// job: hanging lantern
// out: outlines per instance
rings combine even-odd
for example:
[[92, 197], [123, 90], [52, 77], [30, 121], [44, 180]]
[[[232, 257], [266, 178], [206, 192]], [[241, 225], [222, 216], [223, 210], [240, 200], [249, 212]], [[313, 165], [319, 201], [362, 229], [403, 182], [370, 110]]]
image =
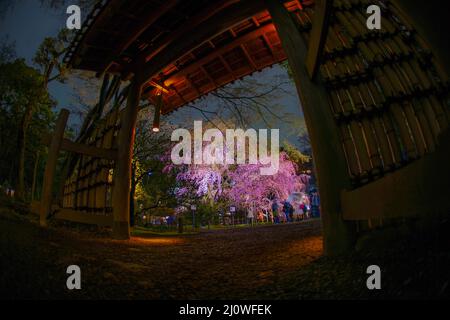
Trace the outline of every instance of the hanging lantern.
[[163, 103], [163, 95], [161, 90], [158, 90], [156, 100], [155, 111], [153, 124], [152, 131], [156, 133], [160, 131], [160, 119], [161, 111]]

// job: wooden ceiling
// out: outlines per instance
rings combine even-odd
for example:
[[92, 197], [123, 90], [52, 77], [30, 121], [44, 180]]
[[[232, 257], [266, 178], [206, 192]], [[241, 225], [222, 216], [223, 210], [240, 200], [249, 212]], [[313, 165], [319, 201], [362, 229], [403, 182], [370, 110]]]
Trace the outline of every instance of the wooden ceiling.
[[[121, 74], [124, 79], [129, 79], [137, 72], [141, 72], [145, 76], [144, 97], [152, 100], [162, 89], [164, 102], [163, 113], [168, 113], [191, 102], [220, 87], [286, 59], [278, 36], [269, 14], [265, 9], [262, 0], [138, 0], [134, 1], [120, 0], [105, 0], [97, 5], [89, 16], [66, 56], [66, 60], [73, 68], [103, 73]], [[314, 5], [312, 0], [306, 1], [285, 1], [285, 6], [297, 16], [304, 8]]]

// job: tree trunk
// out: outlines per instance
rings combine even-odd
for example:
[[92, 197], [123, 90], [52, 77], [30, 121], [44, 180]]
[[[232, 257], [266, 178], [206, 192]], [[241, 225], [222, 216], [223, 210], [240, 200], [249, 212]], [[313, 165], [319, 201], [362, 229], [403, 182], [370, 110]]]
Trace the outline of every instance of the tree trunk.
[[25, 161], [26, 139], [26, 135], [28, 128], [30, 124], [33, 113], [33, 105], [29, 103], [26, 107], [25, 111], [18, 129], [17, 145], [18, 151], [18, 157], [17, 178], [15, 194], [15, 198], [18, 200], [23, 201], [25, 197]]
[[[17, 180], [16, 185], [15, 198], [20, 201], [24, 201], [25, 197], [25, 163], [26, 141], [26, 134], [32, 119], [34, 109], [34, 105], [32, 103], [28, 103], [25, 109], [18, 131], [17, 145], [18, 149], [18, 157]], [[44, 80], [42, 83], [43, 88], [47, 91], [48, 87], [49, 77], [54, 67], [53, 62], [47, 69], [44, 75]]]
[[130, 198], [130, 227], [134, 227], [135, 223], [135, 209], [134, 200], [136, 189], [137, 182], [136, 179], [136, 166], [132, 164], [131, 179]]

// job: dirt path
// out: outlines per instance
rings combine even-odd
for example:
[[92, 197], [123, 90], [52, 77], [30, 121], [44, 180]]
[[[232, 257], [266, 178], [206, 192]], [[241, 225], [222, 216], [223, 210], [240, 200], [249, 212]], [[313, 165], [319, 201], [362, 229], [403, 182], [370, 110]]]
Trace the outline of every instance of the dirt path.
[[[0, 219], [0, 226], [2, 279], [2, 291], [21, 297], [30, 298], [54, 298], [58, 297], [73, 298], [151, 298], [174, 299], [178, 298], [209, 299], [230, 297], [243, 298], [257, 295], [260, 288], [280, 280], [291, 272], [313, 261], [322, 255], [322, 243], [320, 233], [320, 221], [315, 221], [286, 226], [276, 226], [214, 231], [193, 236], [136, 238], [126, 242], [114, 241], [104, 238], [94, 237], [88, 233], [78, 233], [58, 229], [41, 230], [31, 223], [9, 219]], [[82, 271], [82, 290], [78, 292], [69, 292], [65, 289], [66, 277], [65, 271], [68, 265], [79, 265]]]
[[[436, 263], [435, 256], [428, 258], [408, 255], [404, 257], [397, 252], [379, 257], [354, 255], [333, 259], [323, 258], [320, 220], [310, 221], [296, 224], [214, 231], [191, 236], [136, 238], [126, 242], [114, 241], [96, 233], [59, 227], [43, 230], [25, 218], [0, 215], [0, 298], [53, 299], [258, 299], [339, 298], [415, 297], [428, 293], [421, 285], [430, 281], [427, 277], [418, 278], [404, 270], [410, 270], [411, 260], [422, 259], [423, 269], [427, 270], [430, 263]], [[374, 262], [382, 263], [384, 270], [392, 271], [386, 275], [382, 292], [368, 292], [366, 285], [366, 267]], [[82, 273], [82, 290], [69, 292], [66, 288], [66, 267], [73, 264], [80, 266]], [[444, 288], [444, 284], [440, 278], [435, 288]], [[439, 292], [434, 291], [428, 294], [432, 296]], [[446, 255], [446, 267], [450, 260]], [[413, 291], [404, 291], [412, 286]]]

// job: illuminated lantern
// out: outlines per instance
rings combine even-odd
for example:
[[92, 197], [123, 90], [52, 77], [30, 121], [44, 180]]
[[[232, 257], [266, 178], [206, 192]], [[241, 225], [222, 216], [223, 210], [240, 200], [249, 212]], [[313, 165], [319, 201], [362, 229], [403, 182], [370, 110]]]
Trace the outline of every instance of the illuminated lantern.
[[161, 109], [163, 102], [163, 98], [162, 91], [158, 89], [156, 102], [155, 109], [154, 120], [153, 122], [152, 131], [155, 132], [155, 133], [160, 131], [160, 121]]

